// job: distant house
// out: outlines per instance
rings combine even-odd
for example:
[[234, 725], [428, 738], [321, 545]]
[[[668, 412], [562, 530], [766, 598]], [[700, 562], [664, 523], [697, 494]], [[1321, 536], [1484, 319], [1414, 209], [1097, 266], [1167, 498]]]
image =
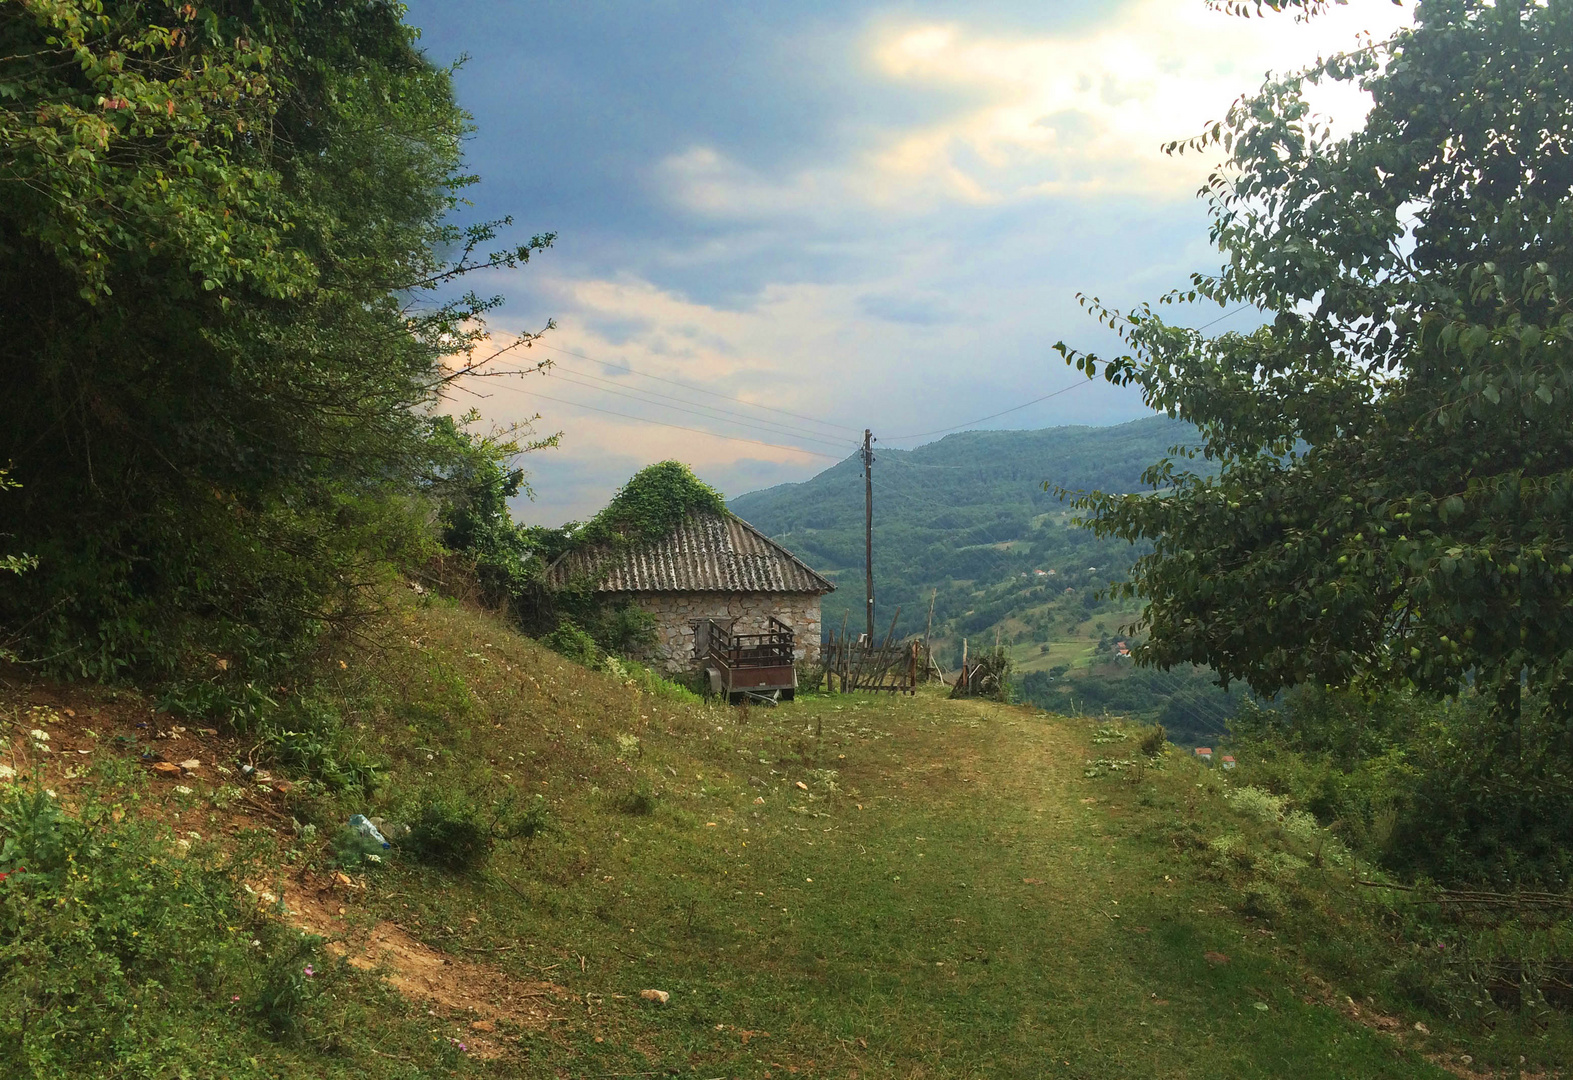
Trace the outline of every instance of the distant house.
[[1197, 758], [1210, 766], [1212, 762], [1213, 752], [1210, 747], [1197, 747], [1194, 752]]
[[591, 591], [610, 602], [629, 601], [656, 617], [657, 642], [642, 659], [671, 674], [695, 670], [710, 644], [705, 638], [712, 626], [742, 635], [773, 633], [772, 618], [790, 629], [797, 660], [817, 660], [821, 633], [821, 598], [836, 587], [780, 545], [728, 511], [702, 510], [689, 515], [660, 537], [623, 548], [589, 546], [570, 550], [547, 569], [546, 585], [557, 590], [589, 578]]
[[1225, 755], [1221, 759], [1221, 767], [1226, 770], [1236, 768], [1236, 761], [1233, 756]]
[[1129, 658], [1131, 655], [1130, 647], [1126, 641], [1120, 640], [1115, 643], [1114, 650], [1117, 657]]

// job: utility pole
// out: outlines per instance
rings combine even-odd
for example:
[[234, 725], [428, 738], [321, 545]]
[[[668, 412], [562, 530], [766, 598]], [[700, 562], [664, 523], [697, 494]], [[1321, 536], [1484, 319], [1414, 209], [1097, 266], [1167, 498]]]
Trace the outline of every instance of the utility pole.
[[874, 576], [872, 558], [872, 512], [873, 508], [871, 471], [874, 460], [872, 445], [874, 440], [869, 429], [865, 429], [865, 435], [861, 453], [864, 465], [866, 500], [866, 574], [867, 614], [867, 638], [870, 648], [873, 648], [875, 630], [874, 623], [875, 610], [874, 589]]

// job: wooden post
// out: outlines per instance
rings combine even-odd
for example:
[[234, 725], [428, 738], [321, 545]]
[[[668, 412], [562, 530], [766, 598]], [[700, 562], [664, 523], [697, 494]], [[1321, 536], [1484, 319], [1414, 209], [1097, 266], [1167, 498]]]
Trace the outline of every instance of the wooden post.
[[874, 459], [871, 430], [865, 429], [865, 436], [861, 453], [864, 465], [866, 502], [866, 607], [868, 648], [873, 650], [875, 629], [874, 622], [874, 579], [872, 563], [872, 487], [871, 470]]
[[[931, 591], [931, 600], [923, 642], [925, 655], [931, 662], [932, 658], [931, 643], [932, 623], [935, 604], [937, 597], [937, 587]], [[924, 681], [927, 683], [929, 663], [924, 665]]]
[[844, 613], [841, 631], [841, 640], [838, 655], [839, 679], [840, 692], [847, 693], [847, 672], [848, 626], [850, 611]]
[[825, 693], [834, 693], [834, 681], [835, 661], [837, 644], [835, 631], [832, 627], [829, 633], [825, 654], [822, 658], [825, 675]]
[[883, 687], [885, 668], [889, 661], [889, 652], [893, 639], [894, 630], [901, 610], [898, 606], [889, 628], [884, 642], [880, 650], [874, 673], [878, 679], [878, 686]]

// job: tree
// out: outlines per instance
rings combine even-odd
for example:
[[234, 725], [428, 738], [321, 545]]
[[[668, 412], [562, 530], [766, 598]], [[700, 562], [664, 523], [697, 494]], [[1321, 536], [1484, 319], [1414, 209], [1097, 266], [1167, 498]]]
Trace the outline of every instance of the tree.
[[559, 445], [561, 433], [535, 439], [530, 424], [538, 418], [481, 436], [467, 430], [480, 416], [474, 409], [460, 417], [441, 415], [432, 418], [431, 443], [442, 453], [438, 471], [428, 481], [437, 505], [442, 545], [473, 560], [482, 600], [491, 605], [512, 605], [542, 573], [540, 529], [529, 529], [513, 521], [508, 501], [521, 494], [534, 498], [524, 470], [514, 464], [521, 455]]
[[450, 222], [466, 184], [459, 152], [469, 121], [454, 103], [449, 73], [424, 59], [398, 5], [384, 0], [13, 0], [0, 6], [0, 367], [6, 392], [0, 450], [23, 490], [0, 501], [0, 533], [14, 535], [37, 560], [36, 570], [0, 591], [0, 625], [25, 634], [33, 654], [99, 677], [130, 667], [170, 667], [213, 651], [258, 659], [302, 649], [323, 627], [346, 617], [390, 557], [418, 552], [430, 539], [408, 503], [445, 449], [432, 443], [427, 414], [446, 384], [487, 364], [474, 355], [492, 299], [433, 300], [434, 293], [477, 266], [518, 266], [550, 236], [484, 256], [496, 225], [459, 229]]
[[[1565, 726], [1573, 715], [1573, 309], [1573, 5], [1512, 0], [1425, 0], [1412, 28], [1269, 84], [1176, 153], [1220, 148], [1229, 156], [1204, 187], [1224, 268], [1163, 299], [1253, 306], [1271, 317], [1259, 331], [1212, 336], [1168, 323], [1151, 304], [1119, 314], [1090, 299], [1087, 306], [1120, 331], [1130, 351], [1108, 360], [1058, 346], [1086, 374], [1139, 387], [1149, 405], [1198, 425], [1199, 446], [1175, 451], [1148, 471], [1149, 495], [1091, 494], [1079, 503], [1098, 533], [1153, 542], [1123, 590], [1146, 601], [1140, 660], [1163, 667], [1196, 662], [1267, 695], [1294, 683], [1403, 685], [1445, 696], [1471, 681], [1494, 695], [1500, 748], [1515, 752], [1521, 688], [1543, 691]], [[1363, 130], [1339, 140], [1308, 109], [1303, 90], [1320, 81], [1358, 82], [1375, 101]], [[1215, 475], [1192, 467], [1197, 456], [1218, 463]]]

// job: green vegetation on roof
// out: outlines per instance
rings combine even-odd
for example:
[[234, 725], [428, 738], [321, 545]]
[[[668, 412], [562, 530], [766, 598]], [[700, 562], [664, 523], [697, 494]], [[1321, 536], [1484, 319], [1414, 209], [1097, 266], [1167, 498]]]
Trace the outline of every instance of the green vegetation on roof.
[[687, 465], [676, 461], [665, 461], [647, 467], [636, 474], [620, 489], [607, 506], [580, 530], [577, 540], [587, 543], [631, 544], [656, 540], [665, 535], [685, 519], [695, 514], [706, 512], [722, 515], [727, 513], [724, 497], [715, 489], [698, 478]]

